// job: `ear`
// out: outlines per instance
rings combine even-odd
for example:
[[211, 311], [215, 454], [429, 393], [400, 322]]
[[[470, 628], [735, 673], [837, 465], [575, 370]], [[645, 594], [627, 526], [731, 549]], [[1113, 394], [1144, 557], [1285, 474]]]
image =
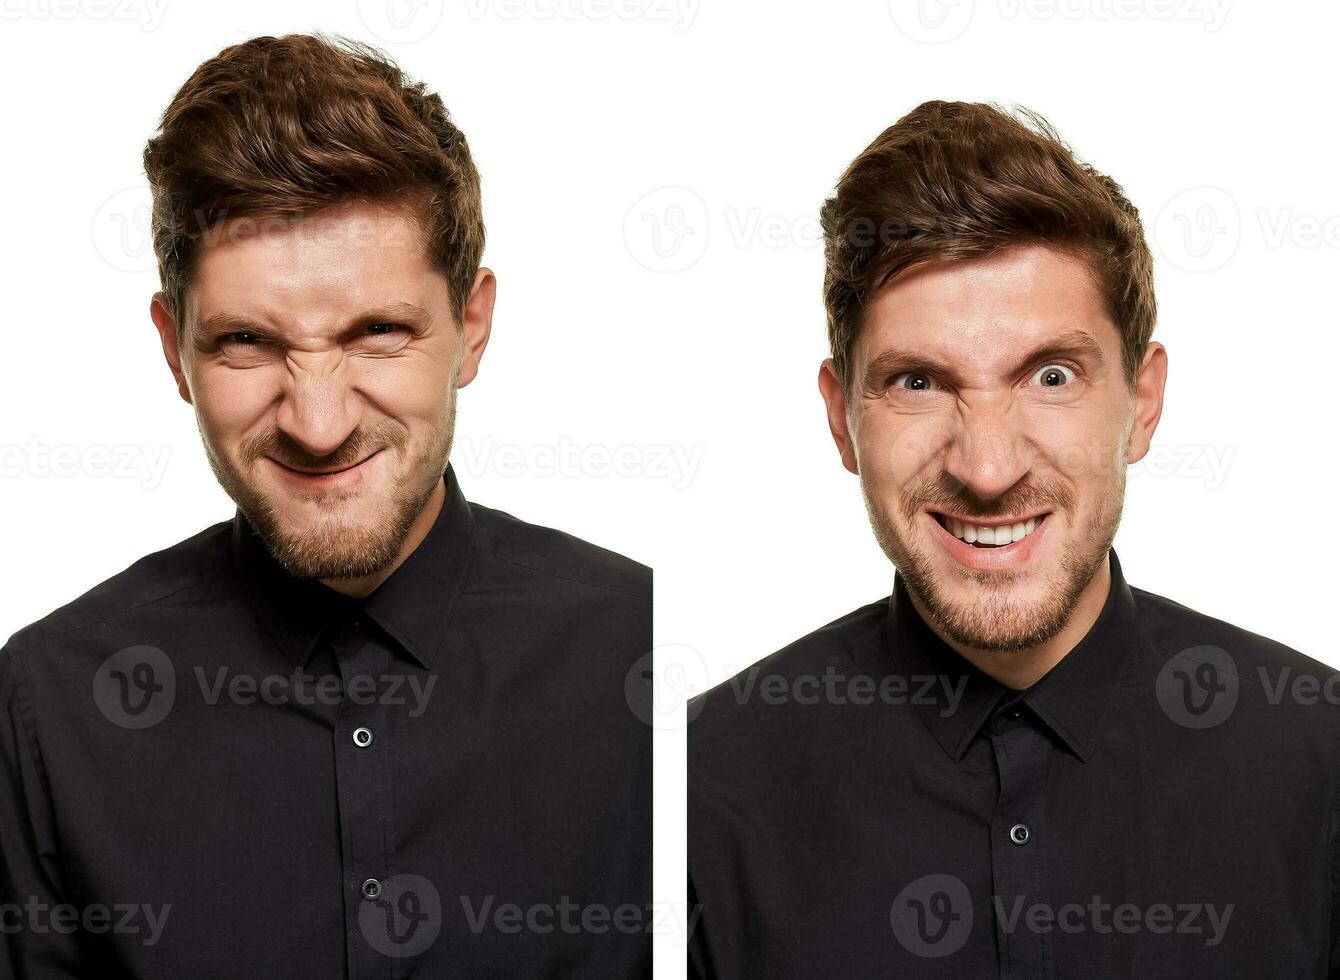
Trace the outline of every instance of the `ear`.
[[844, 467], [854, 474], [859, 474], [856, 452], [853, 439], [849, 430], [847, 410], [847, 398], [845, 389], [837, 374], [834, 359], [828, 358], [822, 363], [818, 378], [819, 387], [825, 402], [830, 431], [840, 454]]
[[160, 291], [154, 294], [151, 300], [150, 314], [159, 335], [164, 354], [170, 369], [176, 381], [180, 397], [189, 404], [193, 404], [188, 383], [182, 368], [180, 344], [176, 320], [168, 310], [164, 293]]
[[1135, 382], [1135, 411], [1126, 462], [1131, 465], [1143, 458], [1149, 450], [1154, 432], [1161, 417], [1167, 374], [1167, 359], [1166, 350], [1162, 344], [1150, 340]]
[[462, 336], [464, 347], [457, 383], [459, 389], [471, 382], [475, 377], [491, 332], [491, 325], [496, 293], [496, 279], [490, 269], [481, 267], [477, 273], [462, 316]]

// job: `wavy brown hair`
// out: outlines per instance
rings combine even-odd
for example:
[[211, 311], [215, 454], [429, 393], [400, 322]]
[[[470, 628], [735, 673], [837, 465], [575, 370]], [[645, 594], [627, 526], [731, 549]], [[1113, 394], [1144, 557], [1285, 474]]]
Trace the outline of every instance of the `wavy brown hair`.
[[231, 218], [292, 219], [355, 200], [407, 205], [419, 216], [427, 255], [447, 280], [454, 313], [461, 317], [482, 257], [485, 237], [478, 174], [463, 135], [451, 121], [440, 97], [410, 79], [385, 55], [369, 46], [343, 38], [314, 35], [261, 36], [227, 48], [198, 67], [175, 95], [143, 153], [153, 199], [153, 240], [166, 304], [183, 332], [185, 299], [199, 245]]
[[1115, 181], [1078, 160], [1045, 118], [1025, 108], [1013, 115], [988, 104], [930, 101], [917, 107], [879, 135], [848, 167], [821, 211], [826, 253], [825, 298], [830, 346], [840, 381], [850, 391], [852, 378], [851, 354], [867, 298], [897, 275], [926, 260], [976, 257], [1018, 244], [1045, 244], [1086, 259], [1109, 314], [1120, 331], [1124, 376], [1132, 387], [1156, 320], [1152, 259], [1137, 211]]

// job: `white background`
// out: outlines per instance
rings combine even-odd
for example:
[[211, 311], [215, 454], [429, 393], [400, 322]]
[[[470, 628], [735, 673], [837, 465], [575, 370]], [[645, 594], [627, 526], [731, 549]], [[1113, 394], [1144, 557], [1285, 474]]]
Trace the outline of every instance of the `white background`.
[[[253, 35], [325, 29], [376, 43], [442, 94], [483, 172], [488, 261], [501, 282], [493, 337], [479, 379], [462, 394], [454, 461], [468, 497], [577, 534], [655, 566], [659, 663], [673, 668], [657, 750], [657, 902], [683, 903], [683, 688], [703, 689], [836, 616], [888, 592], [892, 572], [870, 535], [856, 480], [838, 464], [814, 381], [825, 347], [817, 209], [846, 164], [885, 126], [927, 98], [1026, 104], [1047, 116], [1082, 157], [1116, 178], [1142, 212], [1157, 259], [1158, 338], [1171, 353], [1167, 403], [1151, 459], [1133, 468], [1117, 548], [1130, 582], [1340, 665], [1331, 637], [1336, 457], [1328, 439], [1338, 341], [1334, 294], [1340, 243], [1333, 63], [1340, 11], [1323, 5], [1233, 0], [942, 0], [805, 4], [772, 0], [387, 0], [199, 5], [173, 0], [0, 0], [0, 75], [5, 93], [7, 233], [0, 240], [8, 312], [0, 369], [1, 637], [45, 614], [150, 551], [170, 545], [233, 512], [206, 465], [189, 407], [178, 400], [146, 311], [156, 285], [139, 154], [173, 92], [202, 59]], [[657, 976], [683, 975], [672, 904], [657, 947]], [[622, 473], [593, 453], [624, 452]]]

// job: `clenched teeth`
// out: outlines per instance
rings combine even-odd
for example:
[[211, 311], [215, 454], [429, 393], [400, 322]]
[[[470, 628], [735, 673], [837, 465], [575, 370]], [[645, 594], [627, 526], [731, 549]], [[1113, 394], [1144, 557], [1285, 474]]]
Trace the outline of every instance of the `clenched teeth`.
[[1037, 527], [1047, 515], [1037, 518], [1031, 518], [1025, 522], [996, 526], [988, 526], [969, 524], [956, 519], [937, 514], [935, 518], [955, 536], [968, 543], [986, 546], [1003, 546], [1020, 540], [1035, 531]]

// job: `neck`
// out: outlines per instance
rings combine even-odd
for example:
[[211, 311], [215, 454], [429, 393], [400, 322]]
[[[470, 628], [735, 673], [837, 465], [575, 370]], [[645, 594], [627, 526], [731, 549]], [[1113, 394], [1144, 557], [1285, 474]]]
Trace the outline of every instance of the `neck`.
[[361, 599], [369, 595], [388, 578], [424, 540], [439, 514], [445, 499], [445, 479], [438, 482], [427, 502], [415, 519], [395, 560], [383, 569], [369, 575], [355, 578], [321, 579], [322, 584], [350, 598]]
[[1100, 614], [1110, 590], [1111, 575], [1109, 558], [1105, 556], [1101, 565], [1081, 594], [1065, 626], [1051, 639], [1034, 647], [1019, 650], [991, 651], [964, 645], [948, 637], [934, 622], [917, 598], [909, 592], [914, 606], [922, 618], [943, 641], [981, 671], [1010, 689], [1024, 690], [1032, 686], [1058, 664], [1089, 632]]

